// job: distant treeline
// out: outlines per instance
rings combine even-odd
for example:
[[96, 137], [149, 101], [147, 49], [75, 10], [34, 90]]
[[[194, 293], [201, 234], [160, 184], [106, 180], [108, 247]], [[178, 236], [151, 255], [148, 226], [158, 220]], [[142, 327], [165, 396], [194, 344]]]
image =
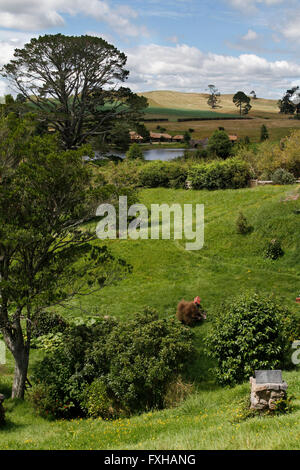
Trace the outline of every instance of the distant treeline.
[[164, 118], [158, 118], [148, 119], [142, 118], [141, 121], [146, 122], [168, 122], [169, 120], [170, 119]]

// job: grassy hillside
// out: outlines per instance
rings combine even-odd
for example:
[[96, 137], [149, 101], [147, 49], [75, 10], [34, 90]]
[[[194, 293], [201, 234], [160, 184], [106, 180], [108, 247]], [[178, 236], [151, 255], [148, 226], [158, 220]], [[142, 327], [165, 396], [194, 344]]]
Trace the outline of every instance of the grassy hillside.
[[[209, 95], [204, 93], [185, 93], [173, 91], [151, 91], [149, 92], [139, 93], [148, 99], [150, 107], [172, 108], [176, 108], [188, 110], [211, 110], [207, 103], [207, 100]], [[255, 113], [256, 114], [261, 112], [266, 113], [278, 113], [277, 100], [272, 100], [261, 98], [256, 99], [251, 99], [251, 103], [252, 107], [251, 114]], [[237, 109], [232, 100], [233, 98], [233, 94], [225, 94], [220, 97], [219, 107], [214, 110], [215, 112], [224, 113], [232, 113], [237, 114]]]
[[[261, 98], [255, 100], [251, 99], [252, 108], [248, 116], [252, 119], [243, 119], [231, 120], [227, 117], [239, 117], [239, 112], [232, 100], [233, 94], [221, 95], [220, 107], [213, 110], [207, 105], [208, 94], [184, 93], [169, 91], [151, 91], [147, 92], [139, 93], [148, 99], [149, 105], [145, 115], [145, 119], [167, 119], [170, 121], [161, 123], [170, 134], [183, 133], [190, 128], [194, 129], [193, 138], [199, 139], [210, 137], [215, 130], [220, 126], [224, 127], [229, 134], [237, 134], [239, 138], [249, 137], [252, 142], [260, 142], [260, 129], [263, 124], [267, 126], [270, 140], [277, 141], [287, 136], [294, 129], [300, 129], [300, 120], [296, 120], [290, 115], [279, 114], [277, 104], [277, 100], [272, 100]], [[157, 124], [150, 122], [146, 123], [148, 130], [155, 131]], [[185, 118], [187, 117], [192, 120], [188, 122], [176, 122], [178, 118]], [[192, 121], [193, 117], [198, 117], [206, 119], [202, 121]], [[218, 121], [213, 119], [218, 117]]]
[[[128, 419], [106, 422], [99, 420], [48, 421], [35, 415], [29, 403], [6, 401], [8, 426], [0, 432], [0, 449], [299, 449], [300, 423], [300, 390], [299, 371], [287, 372], [283, 374], [289, 385], [289, 393], [296, 396], [294, 412], [276, 417], [251, 418], [245, 421], [239, 421], [238, 416], [241, 412], [241, 400], [248, 399], [250, 387], [248, 383], [231, 388], [221, 388], [214, 383], [210, 370], [211, 364], [203, 350], [203, 339], [209, 329], [216, 309], [223, 301], [248, 288], [280, 296], [292, 310], [299, 312], [300, 307], [294, 302], [300, 288], [300, 244], [299, 240], [300, 216], [295, 210], [300, 210], [300, 199], [285, 201], [286, 197], [299, 191], [297, 186], [270, 186], [261, 188], [210, 192], [160, 189], [142, 190], [141, 201], [149, 207], [152, 203], [205, 203], [205, 245], [202, 250], [193, 252], [184, 250], [184, 241], [161, 240], [127, 241], [115, 240], [108, 243], [113, 252], [132, 264], [134, 272], [115, 286], [106, 287], [103, 291], [73, 302], [72, 309], [63, 313], [68, 317], [83, 317], [92, 313], [113, 315], [125, 321], [146, 305], [154, 306], [162, 317], [174, 315], [177, 302], [183, 298], [190, 299], [199, 294], [209, 315], [205, 325], [194, 328], [197, 351], [197, 360], [186, 372], [186, 378], [195, 382], [195, 392], [178, 408], [148, 413]], [[276, 237], [281, 240], [285, 255], [275, 262], [264, 258], [262, 253], [266, 242]], [[0, 392], [9, 395], [13, 370], [12, 358], [8, 355], [8, 365], [0, 371]], [[235, 228], [235, 221], [241, 209], [254, 227], [254, 231], [247, 235], [237, 235]], [[30, 365], [41, 356], [41, 352], [33, 351]]]

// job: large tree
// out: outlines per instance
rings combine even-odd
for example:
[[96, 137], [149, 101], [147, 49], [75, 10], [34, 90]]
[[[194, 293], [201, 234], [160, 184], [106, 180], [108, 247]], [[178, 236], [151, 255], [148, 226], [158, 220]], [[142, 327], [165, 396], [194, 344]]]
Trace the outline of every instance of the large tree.
[[233, 101], [236, 106], [239, 107], [240, 113], [240, 117], [243, 113], [244, 115], [248, 114], [248, 113], [252, 107], [250, 104], [251, 98], [247, 96], [244, 92], [240, 91], [238, 91], [233, 97]]
[[12, 87], [31, 103], [42, 119], [46, 119], [50, 126], [59, 132], [63, 146], [67, 149], [76, 148], [86, 141], [89, 137], [97, 135], [108, 135], [116, 120], [124, 117], [128, 120], [136, 121], [147, 104], [147, 100], [132, 93], [130, 89], [120, 86], [128, 77], [129, 73], [125, 68], [127, 58], [118, 49], [101, 38], [89, 36], [65, 36], [61, 34], [41, 36], [34, 38], [21, 49], [16, 49], [14, 53], [14, 59], [2, 68], [2, 74], [10, 82]]
[[280, 110], [279, 112], [285, 114], [294, 114], [296, 110], [296, 114], [299, 114], [300, 110], [300, 104], [294, 104], [291, 100], [292, 96], [299, 90], [299, 86], [295, 86], [294, 88], [288, 89], [282, 98], [282, 99], [278, 100], [277, 104]]
[[7, 346], [15, 359], [15, 372], [12, 390], [12, 398], [23, 398], [29, 360], [32, 321], [37, 314], [46, 307], [57, 304], [66, 304], [74, 295], [87, 294], [118, 278], [127, 268], [125, 264], [114, 259], [96, 238], [94, 233], [81, 228], [81, 224], [88, 217], [92, 206], [109, 198], [108, 188], [90, 184], [92, 175], [87, 165], [82, 162], [82, 155], [86, 153], [86, 149], [74, 151], [55, 151], [55, 143], [48, 136], [35, 138], [26, 153], [26, 159], [1, 178], [0, 189], [0, 330]]

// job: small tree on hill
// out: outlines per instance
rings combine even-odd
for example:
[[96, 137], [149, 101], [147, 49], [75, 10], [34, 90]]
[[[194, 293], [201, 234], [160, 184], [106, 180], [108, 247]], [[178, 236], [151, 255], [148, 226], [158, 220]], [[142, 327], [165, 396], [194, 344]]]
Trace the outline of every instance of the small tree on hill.
[[248, 114], [250, 110], [252, 107], [250, 104], [251, 99], [245, 93], [241, 91], [238, 91], [233, 97], [233, 101], [236, 106], [239, 107], [240, 112], [240, 116]]
[[216, 87], [212, 84], [210, 84], [209, 86], [208, 84], [209, 93], [210, 93], [207, 103], [212, 109], [216, 108], [218, 104], [220, 101], [220, 93]]

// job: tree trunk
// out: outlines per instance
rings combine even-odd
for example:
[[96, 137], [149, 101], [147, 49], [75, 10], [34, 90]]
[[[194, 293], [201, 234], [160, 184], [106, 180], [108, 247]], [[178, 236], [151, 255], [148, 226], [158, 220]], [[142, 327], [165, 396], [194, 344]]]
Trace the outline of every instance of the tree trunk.
[[25, 391], [25, 384], [27, 376], [29, 359], [29, 355], [27, 349], [27, 348], [23, 347], [16, 350], [12, 352], [15, 360], [15, 367], [13, 384], [12, 389], [12, 398], [16, 398], [23, 399]]

